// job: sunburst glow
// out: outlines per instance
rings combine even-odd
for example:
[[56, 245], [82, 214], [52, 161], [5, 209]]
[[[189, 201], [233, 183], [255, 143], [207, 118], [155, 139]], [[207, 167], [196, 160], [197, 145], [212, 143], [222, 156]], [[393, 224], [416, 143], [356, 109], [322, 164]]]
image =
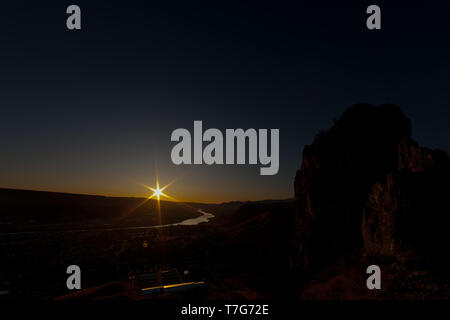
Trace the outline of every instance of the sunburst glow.
[[156, 197], [159, 201], [161, 197], [161, 196], [168, 197], [167, 195], [163, 193], [163, 191], [167, 186], [160, 188], [158, 184], [157, 184], [156, 188], [149, 188], [153, 193], [150, 197], [150, 199]]
[[146, 200], [155, 199], [159, 201], [161, 198], [165, 198], [173, 201], [177, 201], [175, 199], [164, 192], [173, 182], [173, 181], [166, 185], [162, 187], [160, 186], [158, 178], [156, 180], [156, 185], [154, 188], [146, 185], [142, 185], [144, 186], [149, 190], [153, 192]]

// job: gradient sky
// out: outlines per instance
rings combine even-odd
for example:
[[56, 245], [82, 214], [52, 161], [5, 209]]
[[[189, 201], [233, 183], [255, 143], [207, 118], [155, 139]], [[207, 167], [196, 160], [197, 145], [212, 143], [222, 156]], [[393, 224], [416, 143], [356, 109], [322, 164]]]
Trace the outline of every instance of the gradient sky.
[[[156, 164], [162, 184], [178, 178], [166, 192], [178, 199], [193, 201], [255, 200], [293, 197], [293, 183], [296, 170], [300, 167], [303, 146], [311, 143], [318, 130], [328, 129], [348, 106], [361, 102], [376, 104], [391, 103], [398, 104], [412, 121], [414, 138], [422, 145], [450, 150], [449, 108], [450, 94], [449, 1], [436, 1], [419, 4], [377, 1], [382, 10], [382, 30], [368, 31], [365, 26], [367, 6], [375, 2], [364, 1], [347, 4], [320, 1], [313, 6], [298, 1], [287, 3], [259, 1], [243, 5], [241, 1], [174, 2], [164, 1], [164, 5], [146, 1], [41, 1], [0, 5], [0, 149], [0, 187], [125, 196], [146, 196], [149, 192], [139, 184], [154, 185]], [[174, 166], [170, 159], [170, 134], [176, 127], [192, 130], [193, 120], [203, 120], [203, 128], [280, 128], [280, 170], [277, 176], [259, 176], [259, 166]], [[66, 6], [77, 3], [82, 9], [82, 31], [66, 30]]]

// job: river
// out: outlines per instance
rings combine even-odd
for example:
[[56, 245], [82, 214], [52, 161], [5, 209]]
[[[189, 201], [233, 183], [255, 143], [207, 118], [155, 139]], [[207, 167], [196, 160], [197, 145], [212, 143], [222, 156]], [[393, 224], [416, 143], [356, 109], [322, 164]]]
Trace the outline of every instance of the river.
[[[202, 215], [196, 218], [190, 218], [177, 223], [160, 225], [150, 226], [121, 227], [101, 227], [97, 228], [81, 229], [63, 230], [63, 232], [82, 232], [96, 230], [108, 231], [121, 230], [130, 230], [149, 229], [170, 227], [177, 226], [192, 226], [207, 222], [211, 219], [215, 217], [212, 213], [206, 212], [198, 208], [198, 212], [202, 213]], [[24, 231], [21, 232], [0, 233], [0, 235], [12, 235], [29, 234], [33, 234], [41, 232], [46, 232], [44, 231]]]

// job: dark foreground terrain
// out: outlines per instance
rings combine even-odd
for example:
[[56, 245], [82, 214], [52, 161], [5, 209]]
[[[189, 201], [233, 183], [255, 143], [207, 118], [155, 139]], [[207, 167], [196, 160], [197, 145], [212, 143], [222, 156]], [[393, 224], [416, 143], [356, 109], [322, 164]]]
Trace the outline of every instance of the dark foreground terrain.
[[[217, 212], [215, 217], [208, 222], [193, 226], [178, 226], [156, 229], [115, 229], [93, 228], [84, 230], [6, 233], [0, 235], [0, 254], [2, 261], [0, 272], [2, 299], [145, 299], [162, 298], [166, 299], [193, 298], [218, 300], [275, 299], [297, 298], [302, 299], [436, 299], [449, 298], [449, 277], [448, 261], [443, 258], [442, 264], [422, 259], [404, 260], [374, 258], [357, 252], [344, 256], [319, 271], [308, 274], [307, 279], [292, 266], [295, 255], [294, 200], [277, 202], [230, 203], [219, 205], [197, 205], [211, 212]], [[172, 293], [158, 293], [142, 296], [135, 278], [155, 268], [155, 266], [188, 270], [207, 285], [197, 289]], [[368, 291], [365, 285], [366, 278], [365, 267], [376, 262], [383, 269], [383, 291]], [[82, 271], [82, 290], [71, 292], [66, 287], [66, 267], [72, 264], [78, 264]]]
[[[270, 201], [255, 203], [195, 204], [161, 203], [163, 217], [169, 207], [170, 216], [162, 219], [164, 223], [172, 223], [198, 216], [198, 208], [217, 215], [211, 221], [192, 226], [172, 226], [161, 228], [130, 228], [128, 223], [119, 224], [117, 218], [106, 225], [98, 218], [87, 227], [73, 221], [64, 225], [60, 223], [51, 226], [29, 222], [29, 215], [19, 231], [12, 228], [0, 234], [0, 255], [2, 259], [0, 270], [0, 299], [53, 299], [80, 298], [89, 299], [112, 298], [140, 299], [161, 296], [170, 297], [174, 294], [159, 294], [142, 297], [135, 277], [157, 267], [174, 268], [182, 271], [188, 269], [198, 278], [205, 281], [206, 286], [198, 290], [178, 293], [174, 296], [196, 295], [200, 298], [255, 298], [280, 296], [289, 267], [287, 243], [291, 240], [292, 232], [288, 230], [293, 225], [287, 220], [292, 219], [294, 201], [277, 202]], [[73, 264], [81, 266], [83, 290], [72, 293], [66, 288], [66, 267]], [[96, 197], [68, 195], [66, 200], [63, 194], [58, 194], [31, 192], [35, 198], [43, 197], [58, 198], [58, 203], [77, 198], [77, 206], [93, 210], [88, 206], [99, 202]], [[7, 190], [3, 192], [28, 195], [29, 191]], [[101, 203], [106, 207], [107, 199], [101, 199]], [[112, 203], [123, 203], [114, 197]], [[180, 214], [176, 215], [176, 206], [180, 207]]]

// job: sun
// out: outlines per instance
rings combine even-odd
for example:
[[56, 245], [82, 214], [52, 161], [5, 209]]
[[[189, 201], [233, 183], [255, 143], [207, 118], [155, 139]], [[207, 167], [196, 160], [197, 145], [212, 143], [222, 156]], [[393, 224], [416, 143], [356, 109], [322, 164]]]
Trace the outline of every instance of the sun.
[[152, 194], [147, 197], [146, 201], [150, 200], [151, 199], [155, 199], [159, 201], [162, 198], [168, 199], [170, 201], [174, 201], [178, 202], [176, 199], [170, 196], [164, 192], [175, 180], [173, 180], [169, 183], [161, 187], [159, 183], [159, 180], [157, 176], [156, 179], [156, 185], [155, 187], [151, 187], [147, 185], [143, 184], [141, 184], [142, 186], [146, 188], [150, 191], [152, 191]]
[[139, 184], [143, 187], [150, 191], [152, 191], [152, 194], [148, 196], [141, 202], [136, 206], [130, 210], [127, 214], [128, 215], [130, 214], [146, 203], [151, 199], [155, 199], [157, 204], [157, 211], [159, 220], [159, 224], [162, 224], [161, 215], [161, 206], [160, 199], [163, 197], [168, 200], [174, 202], [178, 202], [178, 200], [171, 196], [170, 196], [163, 192], [165, 190], [173, 183], [174, 183], [175, 179], [166, 185], [162, 187], [160, 187], [159, 180], [157, 176], [156, 179], [156, 186], [153, 188], [149, 186], [144, 184]]
[[156, 185], [154, 188], [144, 185], [147, 189], [153, 192], [147, 199], [149, 200], [152, 199], [157, 199], [158, 201], [163, 197], [170, 200], [174, 201], [175, 199], [172, 197], [163, 192], [163, 191], [171, 185], [171, 183], [168, 184], [162, 187], [160, 187], [158, 179], [157, 178]]
[[162, 196], [168, 197], [167, 196], [167, 195], [163, 193], [163, 191], [167, 186], [160, 188], [158, 184], [157, 184], [156, 188], [149, 188], [153, 193], [150, 197], [150, 199], [156, 197], [159, 201], [161, 197]]

